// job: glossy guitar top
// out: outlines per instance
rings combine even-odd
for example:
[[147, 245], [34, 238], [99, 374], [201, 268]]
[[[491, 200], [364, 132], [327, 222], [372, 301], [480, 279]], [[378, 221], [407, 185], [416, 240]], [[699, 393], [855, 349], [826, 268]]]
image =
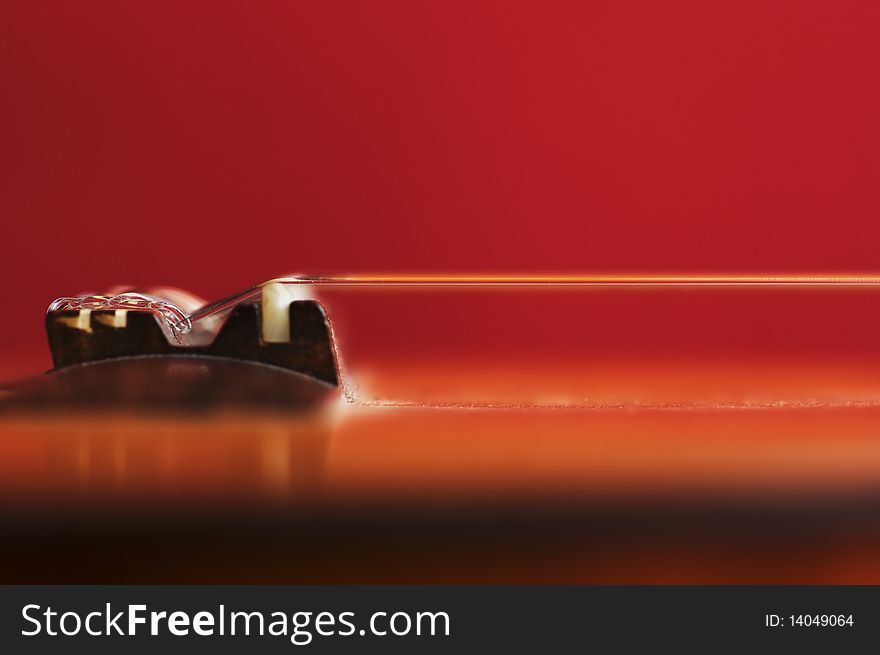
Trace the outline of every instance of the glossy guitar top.
[[[748, 352], [737, 352], [737, 334], [752, 321], [782, 320], [795, 301], [783, 299], [751, 316], [742, 310], [753, 298], [703, 300], [723, 320], [711, 332], [717, 346], [676, 355], [665, 332], [666, 349], [606, 339], [603, 358], [591, 344], [559, 332], [565, 357], [543, 336], [539, 311], [523, 311], [515, 326], [488, 315], [474, 332], [470, 320], [436, 321], [441, 316], [472, 316], [477, 304], [435, 293], [426, 306], [399, 294], [358, 303], [327, 303], [347, 373], [341, 388], [280, 366], [202, 355], [119, 358], [70, 367], [10, 388], [0, 414], [0, 507], [4, 526], [3, 581], [88, 582], [716, 582], [880, 582], [880, 529], [880, 384], [871, 327], [860, 296], [808, 298], [836, 310], [849, 341], [802, 326], [795, 350], [755, 346]], [[419, 351], [417, 341], [379, 339], [389, 323], [423, 316], [421, 337], [434, 345]], [[564, 296], [550, 298], [559, 320], [581, 329]], [[490, 352], [492, 344], [519, 344], [520, 358]], [[618, 298], [598, 297], [590, 307], [608, 309]], [[361, 315], [383, 324], [372, 332], [356, 320]], [[387, 317], [391, 306], [401, 307], [399, 317]], [[502, 301], [482, 297], [480, 308]], [[534, 296], [515, 301], [534, 308]], [[516, 342], [516, 330], [533, 340]]]

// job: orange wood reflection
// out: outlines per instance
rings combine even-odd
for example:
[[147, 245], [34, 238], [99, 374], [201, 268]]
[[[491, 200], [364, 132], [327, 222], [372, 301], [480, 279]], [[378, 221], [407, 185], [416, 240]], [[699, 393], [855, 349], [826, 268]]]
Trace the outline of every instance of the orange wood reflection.
[[[819, 366], [717, 362], [596, 367], [589, 375], [556, 369], [557, 384], [571, 395], [542, 406], [516, 406], [517, 393], [531, 388], [529, 378], [516, 378], [511, 371], [496, 371], [497, 377], [438, 366], [431, 370], [364, 380], [393, 398], [395, 384], [409, 395], [403, 404], [359, 404], [343, 404], [315, 420], [279, 415], [149, 416], [7, 416], [0, 421], [0, 500], [6, 510], [42, 512], [63, 509], [87, 517], [108, 509], [156, 515], [172, 508], [176, 514], [221, 508], [229, 531], [241, 531], [240, 518], [263, 508], [282, 508], [290, 529], [300, 515], [369, 516], [398, 511], [424, 517], [436, 512], [438, 525], [457, 517], [515, 512], [519, 504], [550, 513], [583, 510], [622, 518], [612, 535], [584, 536], [574, 517], [569, 540], [497, 542], [486, 536], [472, 547], [450, 548], [449, 539], [398, 549], [362, 543], [323, 542], [309, 569], [265, 545], [249, 545], [252, 558], [218, 546], [218, 560], [159, 566], [149, 575], [164, 580], [309, 581], [750, 582], [880, 582], [880, 524], [871, 508], [880, 497], [880, 385], [869, 362], [827, 362]], [[706, 509], [744, 507], [806, 518], [808, 533], [779, 528], [739, 530], [735, 519], [721, 529], [704, 516], [640, 530], [641, 524], [696, 504]], [[424, 407], [419, 401], [456, 388], [451, 378], [470, 382], [468, 394]], [[480, 403], [463, 403], [476, 388], [495, 390]], [[113, 579], [144, 578], [146, 568], [136, 574], [120, 570]], [[842, 519], [823, 507], [841, 507]], [[580, 406], [561, 406], [579, 396]]]

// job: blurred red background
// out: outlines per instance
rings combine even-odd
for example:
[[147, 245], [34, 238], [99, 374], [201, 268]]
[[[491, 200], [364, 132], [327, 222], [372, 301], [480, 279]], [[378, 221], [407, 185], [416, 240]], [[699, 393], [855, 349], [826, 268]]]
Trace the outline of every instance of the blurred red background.
[[460, 271], [493, 272], [878, 271], [878, 147], [880, 143], [880, 6], [870, 2], [550, 2], [507, 2], [410, 2], [230, 3], [6, 2], [0, 9], [0, 135], [0, 209], [4, 224], [0, 262], [5, 292], [2, 353], [8, 368], [48, 365], [41, 324], [44, 309], [53, 297], [120, 284], [184, 286], [206, 297], [221, 296], [272, 276], [292, 272]]

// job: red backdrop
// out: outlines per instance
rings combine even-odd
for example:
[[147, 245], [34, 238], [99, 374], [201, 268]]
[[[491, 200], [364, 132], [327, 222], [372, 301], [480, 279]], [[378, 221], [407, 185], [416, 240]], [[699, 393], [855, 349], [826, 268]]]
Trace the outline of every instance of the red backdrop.
[[880, 5], [869, 1], [513, 2], [495, 2], [5, 2], [0, 10], [0, 134], [0, 213], [2, 217], [3, 357], [45, 363], [41, 316], [52, 297], [117, 284], [182, 286], [212, 298], [287, 272], [464, 271], [488, 272], [878, 271], [880, 110]]

